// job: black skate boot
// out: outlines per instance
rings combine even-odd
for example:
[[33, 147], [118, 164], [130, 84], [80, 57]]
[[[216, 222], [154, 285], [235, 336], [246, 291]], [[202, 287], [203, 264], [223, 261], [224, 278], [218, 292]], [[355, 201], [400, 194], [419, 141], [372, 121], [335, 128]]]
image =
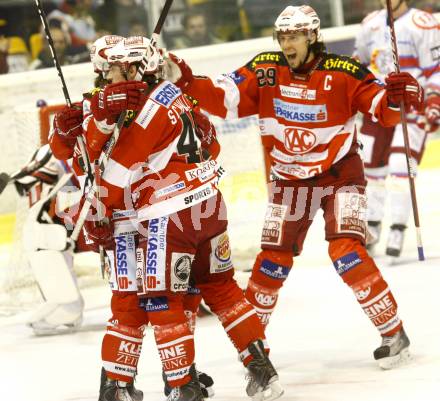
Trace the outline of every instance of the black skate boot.
[[278, 375], [267, 355], [262, 341], [258, 340], [248, 346], [248, 350], [254, 359], [246, 366], [248, 373], [248, 378], [249, 382], [246, 388], [247, 395], [255, 401], [268, 401], [277, 399], [285, 392], [280, 385]]
[[409, 349], [410, 342], [403, 328], [399, 332], [392, 336], [383, 336], [381, 346], [374, 351], [374, 358], [378, 361], [379, 365], [382, 369], [391, 369], [400, 365], [409, 360], [410, 360], [410, 356]]
[[[214, 382], [211, 376], [207, 374], [196, 369], [196, 373], [198, 378], [201, 390], [204, 398], [210, 398], [214, 396], [214, 387], [213, 389]], [[164, 392], [165, 396], [169, 395], [172, 389], [169, 385], [166, 376], [163, 371], [162, 375], [164, 383]]]
[[183, 386], [172, 388], [167, 397], [167, 401], [203, 401], [204, 399], [194, 364], [190, 368], [191, 381]]
[[398, 258], [400, 256], [403, 245], [404, 235], [405, 230], [407, 227], [402, 224], [393, 224], [390, 228], [390, 232], [388, 238], [386, 251], [386, 255], [394, 258]]
[[134, 383], [127, 383], [115, 380], [108, 378], [103, 367], [101, 373], [101, 380], [99, 397], [99, 401], [143, 401], [143, 391], [138, 390], [134, 387]]

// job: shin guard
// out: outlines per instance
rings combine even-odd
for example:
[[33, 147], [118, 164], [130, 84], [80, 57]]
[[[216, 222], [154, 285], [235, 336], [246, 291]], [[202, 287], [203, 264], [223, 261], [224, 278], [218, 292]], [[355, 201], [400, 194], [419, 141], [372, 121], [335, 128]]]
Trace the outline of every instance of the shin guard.
[[402, 327], [402, 323], [397, 313], [397, 304], [392, 293], [373, 260], [368, 254], [365, 248], [359, 240], [348, 238], [330, 240], [329, 249], [329, 253], [331, 258], [338, 273], [346, 284], [351, 287], [360, 305], [370, 320], [378, 330], [382, 336], [389, 336], [398, 332]]

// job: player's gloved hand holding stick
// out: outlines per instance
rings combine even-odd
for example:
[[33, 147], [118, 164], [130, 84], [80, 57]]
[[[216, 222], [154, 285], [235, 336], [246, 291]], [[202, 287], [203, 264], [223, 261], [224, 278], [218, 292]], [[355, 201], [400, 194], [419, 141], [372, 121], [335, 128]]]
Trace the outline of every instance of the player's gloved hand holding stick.
[[[386, 0], [388, 20], [391, 36], [391, 42], [395, 67], [396, 73], [393, 79], [393, 73], [388, 77], [387, 90], [388, 101], [392, 103], [397, 100], [400, 107], [401, 122], [402, 124], [406, 158], [409, 177], [409, 181], [414, 221], [416, 229], [418, 253], [418, 257], [420, 261], [425, 260], [422, 241], [419, 217], [416, 193], [415, 184], [415, 173], [413, 168], [409, 143], [409, 137], [405, 112], [408, 105], [412, 105], [417, 110], [421, 110], [423, 106], [423, 92], [418, 84], [414, 84], [415, 78], [403, 77], [400, 71], [399, 61], [392, 9], [391, 0]], [[398, 78], [397, 83], [395, 79], [396, 75]], [[407, 81], [405, 82], [402, 86], [402, 81]]]
[[[102, 175], [108, 162], [110, 156], [118, 139], [126, 117], [126, 109], [119, 117], [113, 131], [112, 135], [105, 145], [99, 158], [98, 164]], [[92, 203], [96, 190], [96, 183], [94, 182], [87, 194], [76, 224], [71, 236], [72, 241], [76, 241], [79, 235], [81, 229], [85, 221]], [[156, 46], [159, 35], [169, 10], [172, 4], [173, 0], [166, 0], [158, 21], [151, 37], [151, 45]], [[149, 62], [147, 54], [142, 61], [136, 75], [135, 80], [140, 82], [142, 79]]]

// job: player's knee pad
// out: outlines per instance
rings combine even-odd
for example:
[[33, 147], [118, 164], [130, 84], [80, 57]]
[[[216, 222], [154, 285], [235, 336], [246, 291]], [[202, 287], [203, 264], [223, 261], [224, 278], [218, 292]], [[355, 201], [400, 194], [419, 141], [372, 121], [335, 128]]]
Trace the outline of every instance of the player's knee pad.
[[277, 289], [281, 288], [290, 271], [290, 270], [293, 265], [293, 257], [294, 255], [292, 251], [263, 250], [258, 254], [254, 264], [251, 276], [252, 281], [263, 287]]
[[274, 310], [278, 299], [278, 293], [288, 275], [293, 264], [293, 252], [287, 252], [263, 250], [258, 255], [255, 262], [252, 273], [247, 286], [245, 294], [246, 298], [254, 307], [263, 325], [267, 325]]
[[348, 238], [337, 239], [331, 240], [329, 244], [329, 253], [336, 270], [346, 284], [351, 287], [359, 303], [366, 314], [382, 335], [389, 335], [399, 330], [402, 324], [397, 314], [397, 304], [387, 284], [373, 260], [368, 254], [364, 246], [359, 240]]
[[103, 366], [109, 378], [126, 382], [132, 382], [137, 372], [137, 367], [142, 348], [143, 336], [143, 329], [131, 327], [120, 324], [115, 324], [109, 323], [102, 344], [102, 356]]
[[172, 387], [176, 387], [185, 384], [191, 380], [189, 370], [194, 361], [195, 352], [194, 349], [194, 338], [190, 323], [188, 321], [183, 308], [183, 296], [169, 296], [167, 304], [168, 309], [150, 312], [150, 321], [153, 326], [157, 346], [162, 364], [163, 370], [167, 378], [168, 384]]

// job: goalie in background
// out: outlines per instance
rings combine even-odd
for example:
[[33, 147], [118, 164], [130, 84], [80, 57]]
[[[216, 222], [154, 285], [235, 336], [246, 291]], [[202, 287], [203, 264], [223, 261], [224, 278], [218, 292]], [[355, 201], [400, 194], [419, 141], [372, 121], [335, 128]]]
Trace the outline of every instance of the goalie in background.
[[28, 163], [15, 178], [13, 182], [20, 196], [28, 196], [30, 209], [23, 226], [22, 239], [27, 259], [42, 296], [44, 302], [31, 313], [27, 323], [33, 330], [36, 335], [52, 335], [75, 331], [81, 325], [83, 313], [84, 304], [73, 269], [73, 258], [74, 252], [81, 252], [90, 250], [86, 244], [84, 237], [80, 236], [73, 252], [68, 239], [68, 232], [65, 226], [66, 222], [58, 216], [63, 216], [64, 212], [58, 208], [57, 196], [63, 188], [72, 191], [78, 190], [78, 185], [67, 163], [55, 159], [48, 145], [44, 145], [36, 151]]

